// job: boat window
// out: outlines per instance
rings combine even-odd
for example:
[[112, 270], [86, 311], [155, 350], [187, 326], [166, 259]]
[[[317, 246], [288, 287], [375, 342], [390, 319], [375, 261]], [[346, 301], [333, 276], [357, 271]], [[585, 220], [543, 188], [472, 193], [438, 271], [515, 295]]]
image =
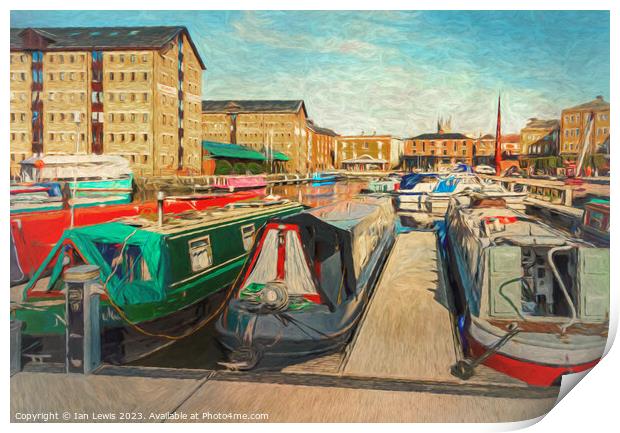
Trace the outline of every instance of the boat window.
[[602, 213], [596, 211], [590, 210], [588, 212], [588, 224], [592, 227], [599, 230], [606, 230], [606, 227], [604, 227], [604, 218]]
[[242, 226], [241, 227], [241, 232], [243, 244], [245, 251], [249, 251], [253, 244], [255, 232], [255, 229], [254, 224], [250, 224]]
[[189, 241], [189, 252], [192, 270], [194, 272], [200, 271], [209, 267], [213, 264], [213, 258], [210, 237], [209, 235]]
[[121, 243], [102, 243], [96, 242], [95, 244], [97, 249], [103, 258], [110, 267], [115, 276], [121, 281], [127, 282], [140, 281], [147, 281], [151, 280], [151, 275], [143, 255], [142, 247], [135, 245], [125, 245], [124, 249]]

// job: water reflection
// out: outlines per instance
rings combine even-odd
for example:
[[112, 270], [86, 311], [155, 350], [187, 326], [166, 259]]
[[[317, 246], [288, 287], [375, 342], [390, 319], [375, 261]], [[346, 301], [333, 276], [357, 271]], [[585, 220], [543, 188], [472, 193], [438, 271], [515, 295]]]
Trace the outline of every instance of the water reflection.
[[361, 190], [367, 187], [369, 181], [355, 180], [346, 180], [341, 182], [320, 184], [316, 183], [294, 185], [279, 185], [267, 188], [267, 194], [277, 195], [290, 200], [294, 200], [308, 206], [315, 207], [326, 205], [333, 202], [347, 200], [360, 193]]

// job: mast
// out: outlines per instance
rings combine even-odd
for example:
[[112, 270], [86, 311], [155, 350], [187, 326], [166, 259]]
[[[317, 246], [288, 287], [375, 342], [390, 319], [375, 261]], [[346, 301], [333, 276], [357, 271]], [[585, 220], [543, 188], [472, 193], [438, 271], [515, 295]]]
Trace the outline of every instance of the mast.
[[502, 159], [501, 144], [501, 93], [498, 97], [498, 106], [497, 121], [495, 143], [495, 161], [496, 175], [499, 176], [501, 175], [501, 163]]
[[584, 130], [582, 147], [577, 164], [575, 172], [575, 177], [580, 177], [580, 175], [586, 154], [590, 145], [590, 137], [592, 129], [592, 125], [594, 117], [594, 113], [589, 113], [588, 118], [586, 125], [586, 130]]

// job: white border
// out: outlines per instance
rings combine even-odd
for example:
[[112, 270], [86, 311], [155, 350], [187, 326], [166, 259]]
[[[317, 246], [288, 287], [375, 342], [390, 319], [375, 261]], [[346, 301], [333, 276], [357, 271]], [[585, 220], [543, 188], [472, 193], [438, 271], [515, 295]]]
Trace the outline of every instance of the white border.
[[[437, 0], [430, 2], [403, 2], [392, 0], [372, 1], [332, 0], [262, 1], [222, 0], [209, 2], [182, 0], [169, 1], [135, 0], [130, 4], [125, 0], [108, 0], [103, 3], [93, 3], [73, 0], [55, 1], [33, 0], [22, 0], [3, 4], [2, 26], [5, 48], [8, 44], [10, 24], [9, 8], [40, 10], [73, 9], [99, 10], [104, 4], [106, 9], [160, 10], [165, 9], [187, 10], [208, 8], [214, 10], [239, 9], [271, 9], [346, 10], [401, 9], [428, 10], [475, 9], [503, 10], [522, 9], [542, 10], [565, 9], [611, 10], [611, 77], [618, 78], [618, 2], [599, 0], [591, 0], [587, 2], [539, 0], [505, 1], [470, 1], [466, 2]], [[567, 432], [609, 430], [611, 426], [616, 425], [617, 401], [620, 381], [618, 377], [619, 349], [614, 346], [598, 366], [543, 419], [532, 427], [532, 431], [546, 432], [550, 429]], [[504, 424], [472, 424], [456, 425], [452, 424], [400, 425], [356, 425], [351, 428], [373, 431], [386, 428], [409, 431], [413, 428], [426, 431], [458, 430], [463, 432], [499, 431], [516, 429], [531, 425], [533, 420], [520, 423]], [[311, 425], [208, 425], [196, 424], [182, 427], [203, 433], [207, 429], [281, 431], [299, 430], [308, 431], [323, 427]], [[100, 431], [109, 430], [112, 426], [91, 424], [87, 426], [59, 424], [45, 426], [13, 424], [8, 427], [15, 431], [29, 430], [66, 431], [73, 428]], [[8, 331], [4, 331], [0, 345], [4, 370], [4, 394], [5, 410], [3, 419], [8, 423], [9, 417], [8, 407], [10, 386], [8, 371], [9, 350]], [[610, 345], [617, 331], [618, 317], [618, 270], [612, 266], [611, 287], [612, 316], [610, 328]], [[1, 91], [1, 97], [4, 102], [1, 126], [4, 146], [8, 145], [8, 89], [9, 63], [4, 61], [2, 76], [6, 79]], [[616, 254], [619, 226], [617, 212], [612, 212], [612, 242], [611, 263], [620, 263]], [[5, 237], [2, 246], [2, 265], [8, 275], [9, 243]], [[170, 430], [170, 426], [144, 425], [126, 427], [134, 430]], [[619, 100], [616, 82], [612, 78], [610, 99], [614, 104]], [[7, 228], [9, 220], [9, 207], [6, 203], [2, 208], [3, 227]], [[8, 179], [8, 157], [2, 166], [1, 178]], [[619, 167], [617, 150], [612, 151], [612, 166]], [[619, 190], [617, 176], [612, 176], [612, 191]], [[618, 130], [617, 116], [612, 116], [612, 130]], [[5, 200], [8, 196], [8, 181], [2, 184]], [[4, 301], [4, 311], [8, 311], [8, 295]], [[348, 428], [334, 425], [335, 429]], [[586, 45], [588, 41], [575, 41]], [[8, 151], [5, 146], [4, 153], [8, 156]], [[6, 294], [9, 285], [5, 283]]]

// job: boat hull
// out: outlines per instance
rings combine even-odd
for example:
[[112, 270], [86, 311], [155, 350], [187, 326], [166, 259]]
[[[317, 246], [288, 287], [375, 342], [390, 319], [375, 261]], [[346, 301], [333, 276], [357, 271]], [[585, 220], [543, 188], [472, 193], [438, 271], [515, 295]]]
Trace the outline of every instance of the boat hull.
[[[172, 344], [175, 340], [158, 335], [179, 336], [192, 333], [202, 328], [203, 323], [224, 301], [226, 290], [222, 290], [204, 298], [193, 304], [166, 316], [153, 320], [139, 323], [136, 327], [128, 326], [108, 302], [102, 302], [101, 358], [103, 362], [118, 365], [130, 363], [138, 360]], [[44, 362], [64, 363], [65, 351], [65, 333], [64, 326], [54, 327], [55, 333], [48, 332], [37, 334], [32, 334], [26, 330], [22, 335], [23, 343], [22, 347], [30, 348], [23, 352], [27, 357], [40, 360]], [[64, 314], [64, 301], [58, 309], [58, 313]]]
[[[502, 351], [498, 351], [486, 359], [483, 364], [493, 369], [525, 382], [530, 385], [545, 387], [559, 385], [563, 375], [568, 374], [582, 372], [593, 368], [598, 362], [602, 353], [599, 354], [589, 361], [582, 362], [555, 364], [550, 364], [541, 362], [536, 359], [520, 358], [510, 355]], [[487, 351], [488, 346], [478, 341], [469, 330], [466, 337], [470, 355], [475, 358], [480, 356]], [[531, 348], [524, 344], [522, 349], [525, 354]]]
[[[279, 314], [261, 314], [249, 313], [240, 308], [237, 301], [233, 300], [216, 323], [219, 342], [230, 352], [234, 352], [245, 346], [251, 346], [259, 358], [258, 364], [252, 367], [265, 368], [278, 367], [297, 362], [306, 358], [335, 352], [340, 350], [349, 342], [365, 308], [395, 239], [393, 230], [385, 233], [369, 261], [366, 276], [361, 280], [355, 296], [339, 305], [332, 311], [325, 305], [318, 305], [305, 312], [287, 312]], [[246, 339], [248, 326], [252, 327], [250, 340]]]

